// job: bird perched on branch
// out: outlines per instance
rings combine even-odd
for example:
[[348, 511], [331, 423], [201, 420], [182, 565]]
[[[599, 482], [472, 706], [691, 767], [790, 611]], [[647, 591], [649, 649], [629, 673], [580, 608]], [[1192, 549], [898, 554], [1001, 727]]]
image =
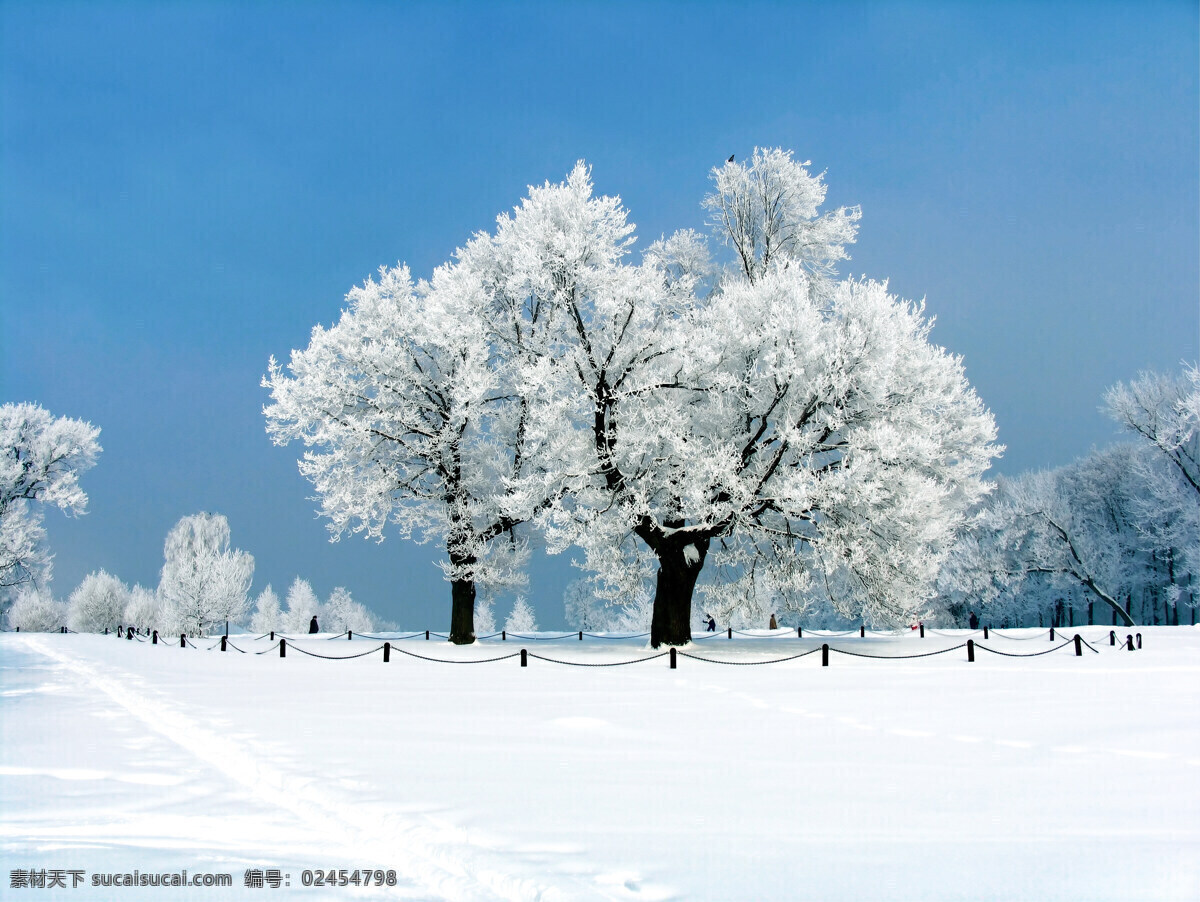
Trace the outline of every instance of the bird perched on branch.
[[734, 162], [735, 158], [735, 154], [731, 154], [726, 163], [730, 163]]

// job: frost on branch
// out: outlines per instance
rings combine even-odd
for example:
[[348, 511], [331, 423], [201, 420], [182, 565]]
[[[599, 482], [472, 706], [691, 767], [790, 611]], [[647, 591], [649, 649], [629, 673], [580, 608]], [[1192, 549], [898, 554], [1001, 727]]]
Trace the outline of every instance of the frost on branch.
[[0, 407], [0, 589], [28, 582], [45, 584], [49, 579], [51, 557], [45, 549], [40, 505], [54, 504], [70, 516], [85, 513], [88, 498], [79, 485], [79, 475], [93, 466], [101, 449], [97, 441], [99, 430], [88, 423], [64, 417], [54, 418], [39, 405], [6, 403]]

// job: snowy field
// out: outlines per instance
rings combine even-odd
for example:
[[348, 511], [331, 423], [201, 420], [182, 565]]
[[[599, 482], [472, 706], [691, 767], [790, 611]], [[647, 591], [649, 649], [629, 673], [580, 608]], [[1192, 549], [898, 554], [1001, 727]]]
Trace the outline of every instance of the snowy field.
[[[682, 656], [672, 672], [666, 656], [622, 667], [571, 667], [533, 657], [597, 664], [648, 658], [646, 639], [485, 640], [467, 649], [420, 637], [396, 641], [387, 664], [380, 651], [340, 662], [306, 656], [368, 653], [382, 642], [301, 636], [282, 661], [269, 639], [232, 638], [246, 654], [208, 650], [215, 640], [196, 640], [197, 649], [93, 635], [0, 635], [0, 843], [6, 899], [295, 899], [1128, 900], [1200, 899], [1200, 628], [1140, 628], [1145, 646], [1136, 653], [1108, 647], [1108, 627], [1082, 627], [1097, 652], [1067, 646], [1037, 657], [1002, 657], [979, 649], [968, 664], [965, 647], [930, 657], [887, 661], [834, 653], [823, 668], [820, 652], [769, 666], [725, 666]], [[782, 658], [821, 646], [876, 655], [917, 654], [961, 645], [968, 632], [822, 637], [783, 631], [694, 641], [687, 655], [745, 663]], [[232, 888], [93, 888], [93, 874], [174, 872], [232, 874]], [[303, 873], [320, 869], [396, 871], [394, 887], [304, 887]], [[11, 889], [12, 871], [81, 870], [86, 884], [65, 890]], [[1046, 629], [992, 633], [988, 647], [1017, 655], [1053, 649]], [[276, 870], [290, 886], [246, 888], [247, 869]], [[462, 661], [516, 654], [524, 646], [532, 655], [523, 669], [518, 657], [466, 666], [423, 660], [411, 654]]]

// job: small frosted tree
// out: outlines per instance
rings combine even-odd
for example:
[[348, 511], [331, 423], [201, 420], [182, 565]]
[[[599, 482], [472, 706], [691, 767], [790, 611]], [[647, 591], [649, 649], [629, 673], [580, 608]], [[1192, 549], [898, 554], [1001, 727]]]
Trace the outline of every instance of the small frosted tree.
[[168, 534], [164, 548], [165, 563], [162, 570], [159, 591], [170, 620], [184, 632], [199, 636], [209, 628], [227, 621], [240, 622], [247, 613], [249, 591], [254, 569], [254, 558], [247, 553], [230, 547], [230, 531], [227, 517], [206, 512], [182, 518]]
[[[295, 634], [304, 634], [308, 632], [312, 617], [320, 615], [320, 602], [308, 581], [296, 576], [286, 596], [286, 609], [282, 618], [282, 628], [287, 632]], [[322, 625], [318, 620], [318, 627]]]
[[17, 588], [14, 601], [7, 613], [8, 628], [27, 632], [57, 632], [67, 623], [67, 605], [54, 599], [48, 589], [28, 583]]
[[533, 609], [523, 596], [518, 596], [510, 613], [505, 623], [505, 631], [512, 633], [528, 633], [537, 631], [536, 617]]
[[474, 616], [474, 626], [477, 632], [486, 635], [497, 632], [493, 608], [493, 601], [487, 593], [479, 593], [476, 598]]
[[41, 507], [50, 503], [72, 516], [86, 512], [87, 497], [78, 484], [79, 475], [94, 465], [101, 448], [97, 441], [99, 430], [88, 423], [64, 417], [55, 418], [38, 405], [8, 403], [0, 406], [0, 590], [27, 582], [45, 584], [49, 579], [51, 558], [44, 545]]
[[115, 629], [122, 624], [126, 609], [130, 599], [130, 590], [116, 577], [102, 570], [88, 575], [72, 593], [68, 603], [68, 625], [77, 632], [102, 632], [106, 629]]
[[350, 591], [343, 587], [335, 587], [325, 606], [326, 629], [340, 633], [348, 631], [359, 632], [370, 632], [375, 628], [374, 619], [365, 606], [353, 600]]
[[255, 603], [255, 609], [251, 619], [251, 628], [255, 633], [266, 634], [281, 630], [282, 617], [279, 598], [269, 584], [258, 596]]
[[136, 584], [129, 592], [129, 599], [124, 614], [123, 623], [148, 630], [163, 629], [165, 625], [161, 601], [156, 591]]

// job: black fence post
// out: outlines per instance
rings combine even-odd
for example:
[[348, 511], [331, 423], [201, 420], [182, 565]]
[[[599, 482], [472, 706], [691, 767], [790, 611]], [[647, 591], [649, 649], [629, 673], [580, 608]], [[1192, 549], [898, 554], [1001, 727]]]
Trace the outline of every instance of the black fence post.
[[582, 630], [580, 630], [578, 635], [579, 641], [583, 641], [583, 634]]
[[984, 634], [984, 638], [986, 641], [989, 637], [989, 628], [988, 626], [984, 626], [983, 630]]
[[220, 650], [223, 652], [227, 651], [227, 636], [222, 635], [220, 642]]
[[506, 631], [502, 629], [502, 641], [506, 641]]
[[287, 640], [282, 637], [279, 644], [280, 654], [280, 658], [285, 658], [286, 654]]
[[181, 634], [180, 639], [180, 648], [186, 648], [186, 634]]
[[426, 629], [425, 634], [425, 638], [427, 642], [430, 638], [430, 631]]
[[134, 627], [128, 627], [126, 631], [126, 640], [132, 641], [134, 634]]
[[391, 647], [390, 642], [385, 642], [383, 646], [383, 659], [384, 663], [390, 662], [390, 655]]
[[925, 637], [925, 628], [922, 622], [919, 626], [919, 634], [922, 639]]
[[676, 650], [673, 646], [670, 650], [669, 658], [670, 662], [670, 669], [677, 669], [677, 657]]
[[347, 638], [348, 640], [352, 640], [353, 636], [352, 630], [347, 630]]
[[1136, 646], [1139, 651], [1142, 647], [1142, 635], [1140, 632], [1136, 634]]
[[1075, 652], [1076, 656], [1082, 656], [1082, 640], [1080, 634], [1075, 634], [1074, 637]]
[[1132, 635], [1127, 635], [1126, 646], [1126, 650], [1132, 651], [1134, 650], [1133, 637]]
[[728, 626], [727, 631], [727, 637], [728, 639], [732, 639], [732, 628]]
[[1054, 626], [1050, 627], [1049, 638], [1052, 643], [1055, 639], [1055, 631]]
[[826, 667], [829, 666], [829, 646], [826, 642], [822, 646], [822, 666]]
[[117, 634], [118, 638], [121, 638], [124, 631], [122, 626], [124, 625], [118, 624], [117, 630]]
[[973, 639], [968, 639], [966, 644], [967, 650], [967, 658], [968, 662], [975, 662], [975, 645]]
[[[109, 629], [107, 626], [104, 630], [104, 635], [108, 635], [109, 633]], [[19, 627], [17, 627], [17, 631], [19, 631]]]
[[802, 638], [802, 627], [798, 626], [797, 629], [797, 634], [798, 638]]
[[1115, 647], [1116, 641], [1115, 630], [1110, 630], [1110, 645]]
[[521, 649], [520, 654], [520, 667], [527, 667], [527, 653], [526, 649]]
[[270, 641], [274, 641], [275, 630], [271, 630], [270, 633]]
[[158, 645], [159, 638], [158, 631], [154, 629], [152, 636], [152, 644]]
[[860, 625], [860, 638], [865, 638], [865, 625]]

